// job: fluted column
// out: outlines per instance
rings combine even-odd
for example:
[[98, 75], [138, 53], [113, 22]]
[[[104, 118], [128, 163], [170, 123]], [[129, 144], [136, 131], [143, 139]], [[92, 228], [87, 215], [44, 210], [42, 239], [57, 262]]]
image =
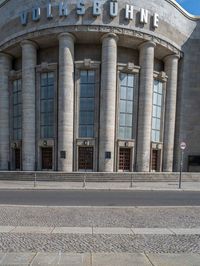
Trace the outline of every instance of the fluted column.
[[24, 171], [33, 171], [35, 168], [35, 96], [36, 78], [35, 69], [37, 62], [37, 46], [33, 41], [26, 40], [21, 43], [22, 51], [22, 167]]
[[172, 172], [173, 170], [174, 145], [175, 129], [176, 110], [177, 92], [178, 65], [179, 57], [179, 56], [175, 54], [174, 55], [170, 55], [165, 58], [165, 71], [168, 77], [168, 79], [166, 87], [166, 103], [165, 120], [164, 139], [163, 160], [163, 171], [166, 172]]
[[64, 33], [59, 35], [59, 96], [58, 129], [58, 171], [72, 172], [73, 168], [73, 130], [74, 118], [73, 120], [74, 112], [74, 43], [75, 39], [73, 35], [68, 33]]
[[12, 60], [10, 56], [3, 53], [0, 53], [0, 170], [8, 170], [8, 162], [10, 161], [9, 154], [9, 135], [10, 137], [9, 130], [9, 72], [11, 69], [11, 62]]
[[154, 53], [155, 43], [150, 41], [143, 43], [140, 47], [140, 68], [141, 66], [140, 75], [140, 79], [139, 102], [139, 113], [138, 124], [137, 147], [137, 171], [142, 172], [148, 172], [150, 169], [150, 147], [151, 143], [152, 113], [152, 105], [153, 83], [154, 59]]
[[[117, 35], [109, 33], [103, 36], [102, 41], [102, 61], [101, 84], [101, 88], [100, 111], [100, 135], [99, 158], [99, 170], [102, 172], [110, 172], [114, 171], [114, 162], [115, 140], [115, 129], [116, 95], [116, 89], [117, 67], [117, 43], [118, 39]], [[111, 158], [106, 159], [105, 156], [106, 152], [111, 153]]]

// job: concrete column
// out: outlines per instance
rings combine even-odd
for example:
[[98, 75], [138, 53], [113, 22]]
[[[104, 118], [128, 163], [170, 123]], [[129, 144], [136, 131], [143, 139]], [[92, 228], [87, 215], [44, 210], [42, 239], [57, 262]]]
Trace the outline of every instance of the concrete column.
[[165, 63], [165, 71], [168, 77], [168, 79], [166, 87], [166, 103], [165, 120], [164, 139], [163, 160], [163, 171], [166, 172], [172, 172], [173, 170], [174, 145], [175, 129], [176, 110], [177, 90], [178, 67], [179, 56], [175, 54], [174, 55], [170, 55], [168, 56], [164, 59]]
[[58, 171], [71, 172], [73, 171], [73, 130], [74, 118], [73, 120], [74, 112], [74, 43], [75, 39], [73, 35], [68, 33], [64, 33], [59, 35], [59, 101], [58, 124]]
[[[114, 168], [115, 136], [115, 126], [116, 104], [116, 89], [117, 67], [117, 45], [118, 37], [114, 34], [110, 33], [103, 36], [102, 41], [102, 60], [101, 83], [101, 88], [100, 111], [100, 134], [99, 157], [99, 170], [102, 172], [114, 172]], [[105, 155], [106, 151], [111, 153], [111, 159], [105, 159]]]
[[22, 169], [25, 171], [31, 171], [35, 170], [35, 105], [36, 107], [35, 100], [36, 78], [35, 69], [37, 62], [37, 46], [33, 41], [26, 40], [21, 43], [22, 51]]
[[142, 172], [149, 172], [150, 168], [151, 141], [152, 115], [153, 80], [154, 62], [154, 53], [155, 43], [150, 41], [143, 43], [140, 47], [140, 68], [141, 66], [140, 74], [140, 78], [139, 101], [139, 111], [138, 124], [137, 147], [137, 171]]
[[0, 170], [8, 170], [8, 165], [10, 160], [9, 155], [9, 135], [10, 137], [9, 130], [9, 71], [11, 70], [11, 66], [12, 58], [8, 55], [1, 53], [0, 54]]

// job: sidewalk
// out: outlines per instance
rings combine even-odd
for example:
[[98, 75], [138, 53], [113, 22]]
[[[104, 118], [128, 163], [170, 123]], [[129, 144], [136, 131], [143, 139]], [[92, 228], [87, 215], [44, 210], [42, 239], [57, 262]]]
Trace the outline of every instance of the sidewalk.
[[25, 190], [29, 189], [44, 190], [127, 190], [131, 191], [133, 190], [168, 191], [200, 191], [200, 182], [182, 182], [181, 189], [178, 188], [178, 182], [133, 182], [131, 188], [131, 182], [121, 182], [117, 183], [105, 182], [84, 182], [69, 182], [60, 182], [38, 181], [35, 182], [31, 181], [0, 181], [0, 189], [19, 189]]
[[53, 265], [76, 266], [123, 266], [121, 265], [131, 266], [135, 265], [142, 266], [178, 266], [182, 265], [187, 266], [199, 266], [200, 256], [199, 254], [158, 254], [136, 253], [115, 253], [117, 254], [109, 253], [86, 253], [82, 254], [74, 253], [39, 253], [25, 252], [23, 253], [0, 253], [0, 265], [19, 265], [17, 266], [25, 265], [29, 265], [33, 266], [40, 265]]

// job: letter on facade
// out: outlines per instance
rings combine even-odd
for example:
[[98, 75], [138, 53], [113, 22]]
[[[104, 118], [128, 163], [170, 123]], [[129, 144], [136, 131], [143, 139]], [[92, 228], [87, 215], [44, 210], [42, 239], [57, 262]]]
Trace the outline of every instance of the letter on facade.
[[47, 6], [47, 18], [53, 18], [52, 11], [52, 7], [51, 3], [48, 3]]
[[59, 4], [59, 16], [61, 17], [69, 15], [68, 14], [67, 4], [62, 2]]
[[25, 11], [21, 13], [20, 16], [21, 24], [23, 25], [27, 25], [28, 21], [28, 12]]
[[94, 0], [93, 7], [93, 14], [94, 16], [98, 16], [101, 15], [101, 1], [99, 0]]
[[83, 0], [78, 0], [77, 3], [77, 14], [80, 15], [84, 15], [85, 13], [85, 1]]
[[159, 15], [156, 13], [155, 12], [153, 19], [153, 26], [154, 28], [158, 28], [159, 22]]
[[116, 2], [111, 1], [110, 4], [110, 16], [112, 17], [116, 17], [118, 14], [118, 3]]
[[148, 10], [144, 9], [141, 9], [140, 14], [140, 23], [147, 24], [148, 22], [148, 14], [149, 14]]
[[125, 17], [125, 18], [129, 20], [133, 20], [134, 14], [134, 6], [127, 4], [126, 3]]

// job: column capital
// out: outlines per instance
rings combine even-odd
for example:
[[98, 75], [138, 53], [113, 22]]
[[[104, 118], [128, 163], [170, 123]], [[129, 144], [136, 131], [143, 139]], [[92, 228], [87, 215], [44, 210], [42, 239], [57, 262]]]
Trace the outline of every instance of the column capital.
[[31, 45], [35, 47], [37, 50], [39, 48], [38, 44], [36, 42], [29, 40], [24, 40], [20, 43], [21, 47], [22, 47], [26, 45]]
[[163, 59], [164, 62], [166, 63], [166, 61], [175, 59], [179, 60], [180, 58], [180, 54], [172, 54], [165, 56]]
[[58, 36], [58, 40], [62, 39], [60, 38], [64, 38], [67, 37], [65, 38], [70, 38], [75, 42], [76, 41], [76, 37], [72, 34], [67, 32], [63, 32], [65, 33], [60, 33]]
[[139, 49], [141, 50], [141, 49], [150, 47], [155, 48], [156, 47], [156, 43], [152, 41], [147, 41], [143, 42], [143, 43], [139, 45]]
[[104, 39], [109, 38], [115, 39], [116, 43], [117, 41], [118, 43], [119, 37], [114, 33], [108, 33], [104, 34], [101, 38], [101, 43]]

